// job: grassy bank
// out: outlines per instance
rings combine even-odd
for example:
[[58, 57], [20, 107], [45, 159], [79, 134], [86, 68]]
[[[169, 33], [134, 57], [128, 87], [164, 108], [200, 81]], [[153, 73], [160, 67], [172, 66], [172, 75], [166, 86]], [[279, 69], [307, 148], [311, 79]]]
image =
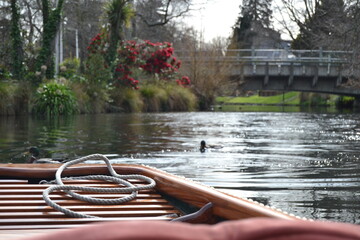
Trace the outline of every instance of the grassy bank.
[[216, 98], [216, 106], [226, 107], [230, 109], [234, 108], [233, 105], [238, 110], [241, 105], [240, 109], [245, 110], [251, 107], [252, 110], [257, 107], [265, 106], [270, 107], [277, 109], [280, 107], [286, 107], [290, 109], [294, 109], [301, 107], [336, 107], [339, 103], [342, 98], [336, 95], [330, 95], [310, 93], [290, 92], [285, 93], [272, 96], [260, 96], [257, 94], [251, 96], [243, 97], [220, 97]]
[[216, 103], [219, 104], [231, 105], [234, 104], [242, 104], [263, 105], [300, 105], [300, 93], [294, 92], [288, 92], [288, 93], [276, 95], [274, 96], [259, 96], [258, 94], [246, 97], [219, 97], [216, 99]]
[[65, 79], [63, 83], [55, 81], [49, 81], [36, 87], [20, 82], [13, 81], [5, 82], [0, 82], [0, 116], [31, 114], [52, 116], [53, 115], [61, 115], [98, 113], [119, 112], [156, 112], [179, 111], [193, 111], [197, 109], [198, 105], [197, 98], [190, 88], [185, 88], [174, 83], [162, 84], [143, 84], [138, 91], [130, 88], [110, 88], [78, 82], [70, 82]]

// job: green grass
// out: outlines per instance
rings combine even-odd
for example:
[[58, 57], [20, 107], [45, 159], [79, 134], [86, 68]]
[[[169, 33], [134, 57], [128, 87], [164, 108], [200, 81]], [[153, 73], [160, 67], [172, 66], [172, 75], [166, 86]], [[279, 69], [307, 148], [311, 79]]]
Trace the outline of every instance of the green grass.
[[226, 104], [260, 104], [258, 105], [265, 104], [271, 105], [278, 104], [295, 105], [299, 105], [300, 103], [300, 93], [296, 92], [288, 92], [286, 93], [273, 96], [263, 96], [255, 95], [247, 97], [219, 97], [216, 99], [216, 103], [219, 104], [225, 103]]
[[320, 105], [324, 105], [335, 106], [337, 99], [340, 97], [336, 95], [330, 95], [326, 97], [328, 98], [323, 98], [315, 94], [309, 93], [311, 94], [306, 94], [302, 98], [300, 92], [286, 92], [286, 93], [273, 96], [264, 96], [254, 95], [247, 97], [216, 97], [216, 104], [220, 105], [224, 104], [225, 105], [278, 105], [293, 106]]

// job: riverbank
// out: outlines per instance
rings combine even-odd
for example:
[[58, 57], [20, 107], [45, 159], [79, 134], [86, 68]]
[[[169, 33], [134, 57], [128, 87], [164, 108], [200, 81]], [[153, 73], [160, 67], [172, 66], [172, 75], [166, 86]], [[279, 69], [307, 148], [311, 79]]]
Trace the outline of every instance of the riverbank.
[[214, 110], [232, 111], [261, 111], [261, 109], [265, 107], [269, 111], [282, 111], [286, 108], [286, 111], [295, 112], [301, 110], [319, 108], [335, 109], [342, 108], [351, 109], [355, 98], [333, 95], [295, 92], [285, 92], [287, 93], [275, 94], [270, 96], [266, 96], [255, 94], [249, 96], [233, 97], [228, 96], [226, 97], [217, 97], [214, 107]]

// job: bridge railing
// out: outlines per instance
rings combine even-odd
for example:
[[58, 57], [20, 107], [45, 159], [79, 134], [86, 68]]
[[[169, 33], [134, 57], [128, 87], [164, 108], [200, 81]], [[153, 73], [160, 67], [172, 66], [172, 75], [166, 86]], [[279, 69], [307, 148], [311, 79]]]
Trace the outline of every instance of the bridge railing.
[[348, 64], [354, 59], [353, 52], [349, 51], [327, 51], [319, 49], [320, 50], [304, 50], [270, 49], [235, 49], [223, 51], [221, 50], [213, 51], [176, 51], [183, 61], [190, 61], [193, 57], [205, 61], [219, 61], [251, 63], [289, 64], [294, 63], [300, 64], [311, 63], [328, 64], [332, 63], [337, 64]]

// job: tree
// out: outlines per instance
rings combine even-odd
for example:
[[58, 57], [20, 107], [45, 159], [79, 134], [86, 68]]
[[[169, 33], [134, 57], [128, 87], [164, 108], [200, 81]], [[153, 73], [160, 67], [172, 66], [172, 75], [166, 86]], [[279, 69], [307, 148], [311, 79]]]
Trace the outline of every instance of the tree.
[[[277, 34], [269, 27], [271, 26], [272, 12], [271, 8], [272, 0], [268, 1], [262, 0], [244, 0], [241, 9], [241, 13], [235, 25], [234, 30], [233, 37], [231, 45], [235, 48], [250, 48], [254, 47], [254, 40], [257, 36], [257, 38], [267, 39], [276, 38], [275, 42], [278, 40]], [[274, 45], [276, 43], [264, 44], [267, 45]], [[258, 46], [263, 48], [266, 46]], [[271, 47], [276, 47], [274, 46], [268, 46]]]
[[343, 48], [346, 43], [346, 34], [348, 26], [348, 19], [346, 15], [345, 9], [345, 5], [343, 0], [322, 0], [316, 3], [313, 14], [307, 17], [303, 23], [298, 25], [300, 30], [298, 36], [294, 39], [293, 44], [293, 48], [298, 49], [316, 49], [320, 48], [333, 49], [338, 49]]
[[42, 0], [42, 15], [43, 29], [41, 39], [41, 48], [39, 53], [37, 57], [37, 71], [41, 71], [41, 67], [46, 69], [46, 78], [52, 78], [55, 72], [53, 55], [55, 38], [58, 31], [61, 19], [61, 13], [63, 5], [65, 0], [58, 0], [57, 5], [52, 9], [50, 0]]
[[[84, 1], [67, 1], [63, 8], [64, 29], [63, 33], [64, 49], [64, 57], [67, 58], [76, 56], [76, 51], [78, 51], [81, 62], [85, 60], [87, 56], [87, 48], [90, 41], [100, 30], [103, 23], [101, 17], [103, 14], [104, 2], [101, 0], [88, 0]], [[93, 17], [98, 16], [100, 17]]]
[[109, 35], [109, 47], [107, 53], [106, 60], [109, 65], [115, 60], [116, 52], [119, 42], [124, 39], [124, 29], [123, 31], [124, 26], [129, 25], [131, 18], [134, 14], [134, 12], [130, 0], [111, 0], [106, 7], [106, 12], [108, 23], [108, 27], [107, 31]]
[[183, 65], [182, 63], [181, 73], [190, 77], [192, 84], [192, 88], [198, 99], [200, 110], [209, 110], [214, 103], [215, 97], [222, 94], [229, 84], [229, 78], [228, 78], [231, 67], [228, 61], [223, 61], [224, 54], [223, 50], [229, 45], [228, 41], [220, 38], [214, 39], [212, 43], [204, 43], [196, 32], [191, 28], [187, 30], [187, 35], [185, 35], [183, 43], [185, 47], [183, 51], [178, 53], [179, 59], [183, 59]]
[[21, 34], [20, 25], [20, 15], [18, 6], [16, 0], [11, 0], [10, 4], [11, 4], [11, 29], [12, 51], [12, 73], [15, 78], [21, 80], [23, 76], [24, 71], [23, 60], [24, 62], [23, 47]]
[[254, 22], [258, 22], [264, 27], [269, 28], [271, 23], [272, 13], [271, 4], [272, 6], [272, 0], [243, 0], [242, 9], [242, 16], [246, 18], [247, 21]]
[[[301, 5], [300, 6], [298, 1], [290, 0], [281, 0], [284, 7], [282, 12], [284, 13], [281, 22], [288, 34], [293, 40], [293, 47], [299, 49], [317, 49], [320, 47], [330, 49], [345, 49], [349, 42], [349, 27], [351, 27], [350, 19], [348, 16], [348, 4], [342, 0], [317, 0], [313, 1], [309, 0], [302, 0]], [[299, 30], [297, 35], [293, 30], [289, 25], [289, 21], [285, 19], [290, 19], [292, 23], [296, 23], [298, 30]]]
[[136, 16], [140, 18], [147, 26], [152, 27], [157, 26], [161, 26], [165, 25], [173, 20], [183, 16], [187, 14], [191, 11], [192, 1], [190, 0], [154, 0], [150, 1], [146, 0], [138, 0], [136, 4], [136, 10], [137, 8]]

